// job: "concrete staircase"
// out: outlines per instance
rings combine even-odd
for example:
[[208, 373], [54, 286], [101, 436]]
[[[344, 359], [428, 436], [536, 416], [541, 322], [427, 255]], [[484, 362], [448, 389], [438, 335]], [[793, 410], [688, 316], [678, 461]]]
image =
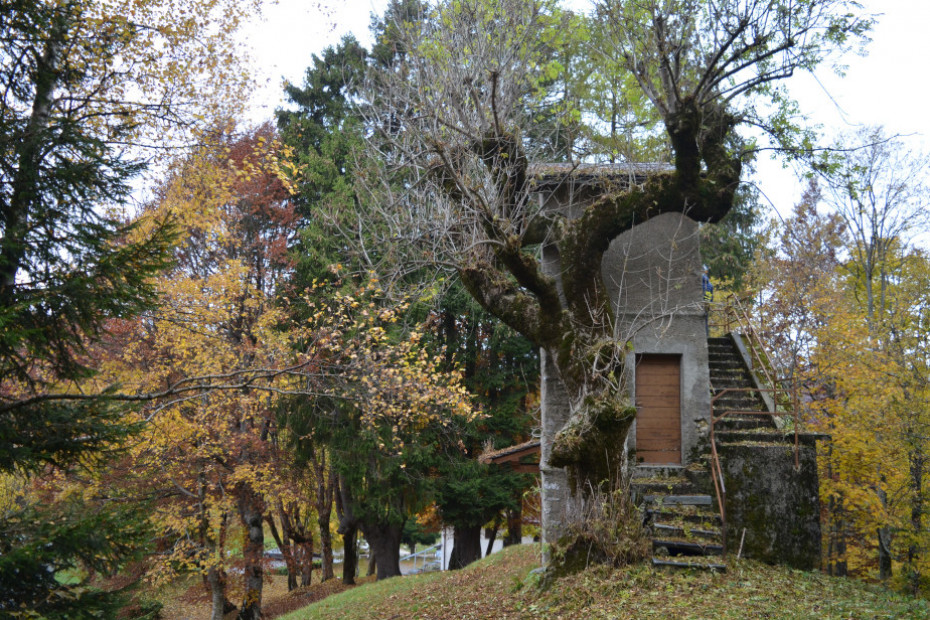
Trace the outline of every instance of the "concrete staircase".
[[[688, 466], [663, 466], [639, 465], [634, 469], [631, 487], [634, 499], [644, 510], [644, 522], [653, 538], [653, 565], [659, 568], [693, 568], [726, 571], [722, 523], [708, 466], [711, 458], [709, 454]], [[709, 370], [712, 396], [720, 396], [714, 402], [714, 417], [719, 416], [728, 411], [769, 412], [766, 400], [759, 392], [742, 353], [732, 337], [708, 338]], [[718, 453], [730, 446], [757, 444], [761, 446], [793, 446], [771, 416], [731, 413], [714, 425]]]
[[638, 465], [633, 471], [632, 490], [635, 502], [643, 507], [645, 525], [652, 535], [653, 565], [658, 568], [693, 568], [725, 571], [726, 567], [721, 556], [723, 552], [721, 521], [712, 496], [703, 492], [709, 482], [707, 470], [698, 467]]
[[[716, 396], [726, 389], [748, 389], [756, 386], [739, 350], [730, 336], [708, 338], [708, 347], [709, 367], [712, 395]], [[777, 428], [771, 416], [763, 415], [747, 415], [731, 414], [719, 422], [716, 429], [718, 443], [727, 441], [735, 432], [737, 439], [742, 432], [757, 432], [770, 433]], [[714, 402], [714, 415], [718, 416], [727, 411], [768, 411], [765, 401], [758, 392], [743, 391], [725, 393]]]

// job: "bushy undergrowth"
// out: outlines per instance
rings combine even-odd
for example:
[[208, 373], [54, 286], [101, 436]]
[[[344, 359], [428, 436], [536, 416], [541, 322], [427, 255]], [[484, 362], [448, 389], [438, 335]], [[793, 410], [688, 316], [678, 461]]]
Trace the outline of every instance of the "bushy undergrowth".
[[628, 480], [613, 484], [611, 488], [592, 488], [590, 484], [581, 508], [567, 526], [567, 532], [554, 546], [552, 552], [552, 563], [543, 582], [544, 586], [549, 585], [553, 579], [580, 571], [593, 564], [603, 564], [619, 567], [639, 562], [648, 556], [650, 549], [650, 539], [643, 525], [642, 514], [632, 500]]

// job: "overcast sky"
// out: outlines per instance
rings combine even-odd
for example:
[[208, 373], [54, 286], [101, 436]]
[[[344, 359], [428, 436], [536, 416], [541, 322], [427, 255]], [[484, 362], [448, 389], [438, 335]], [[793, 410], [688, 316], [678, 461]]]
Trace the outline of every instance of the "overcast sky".
[[[891, 132], [906, 135], [913, 146], [930, 151], [930, 82], [927, 77], [927, 65], [930, 60], [930, 0], [864, 0], [865, 11], [881, 14], [866, 57], [851, 56], [844, 61], [850, 67], [844, 79], [825, 69], [814, 78], [807, 75], [797, 76], [788, 83], [792, 92], [811, 119], [823, 125], [827, 141], [838, 132], [854, 130], [858, 126], [882, 124]], [[256, 94], [252, 118], [257, 121], [270, 118], [273, 110], [281, 105], [281, 83], [285, 79], [300, 83], [312, 54], [338, 42], [349, 31], [365, 42], [372, 11], [381, 14], [387, 0], [350, 0], [329, 2], [332, 8], [322, 11], [316, 3], [305, 0], [280, 0], [277, 5], [266, 8], [263, 22], [248, 29], [247, 42], [252, 47], [265, 86]], [[764, 159], [760, 164], [756, 182], [769, 202], [782, 214], [787, 214], [800, 196], [802, 185], [792, 172], [782, 170], [780, 163]], [[577, 0], [569, 4], [583, 10], [590, 4], [585, 0]]]

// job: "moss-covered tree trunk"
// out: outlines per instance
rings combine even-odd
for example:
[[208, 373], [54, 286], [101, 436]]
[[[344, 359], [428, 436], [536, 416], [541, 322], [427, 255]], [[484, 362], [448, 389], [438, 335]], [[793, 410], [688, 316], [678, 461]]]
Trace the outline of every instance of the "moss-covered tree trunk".
[[[570, 218], [561, 213], [541, 214], [549, 222], [547, 230], [539, 235], [511, 235], [500, 217], [489, 217], [481, 222], [489, 239], [496, 241], [458, 269], [466, 288], [483, 307], [548, 351], [570, 396], [570, 420], [556, 438], [549, 465], [569, 468], [574, 483], [595, 488], [616, 477], [616, 469], [622, 461], [620, 451], [636, 413], [627, 393], [620, 388], [627, 343], [617, 340], [615, 319], [601, 271], [603, 257], [613, 239], [634, 226], [664, 212], [684, 213], [696, 221], [718, 221], [731, 209], [742, 166], [740, 156], [729, 153], [725, 146], [735, 122], [735, 118], [707, 104], [702, 108], [685, 99], [666, 115], [666, 128], [675, 153], [674, 171], [646, 177], [592, 197], [587, 204], [572, 206], [578, 217]], [[501, 213], [515, 211], [519, 202], [526, 199], [528, 166], [518, 137], [502, 131], [492, 131], [471, 147], [500, 184], [497, 188]], [[526, 246], [543, 241], [558, 250], [557, 276], [548, 275]], [[475, 200], [457, 184], [444, 183], [452, 200]], [[454, 178], [455, 170], [447, 169], [438, 174]]]

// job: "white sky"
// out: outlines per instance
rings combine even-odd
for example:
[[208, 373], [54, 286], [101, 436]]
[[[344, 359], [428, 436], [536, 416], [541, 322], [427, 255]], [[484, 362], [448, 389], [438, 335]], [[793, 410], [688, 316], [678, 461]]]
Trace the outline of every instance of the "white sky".
[[[927, 78], [927, 65], [930, 61], [930, 0], [862, 0], [868, 13], [881, 13], [866, 57], [851, 56], [844, 61], [849, 67], [846, 78], [840, 78], [824, 68], [815, 79], [807, 75], [796, 76], [789, 83], [792, 93], [812, 120], [824, 126], [824, 142], [828, 142], [837, 132], [854, 130], [858, 126], [881, 124], [891, 133], [907, 134], [913, 147], [930, 150], [930, 82]], [[274, 109], [282, 104], [280, 87], [284, 78], [300, 84], [312, 54], [337, 43], [343, 35], [350, 32], [366, 43], [371, 12], [382, 13], [387, 0], [330, 0], [328, 10], [322, 10], [317, 2], [305, 0], [279, 0], [278, 4], [265, 8], [264, 21], [247, 31], [247, 42], [252, 46], [265, 86], [256, 93], [252, 117], [256, 122], [270, 118]], [[785, 216], [800, 196], [803, 186], [793, 173], [782, 169], [780, 163], [764, 158], [760, 163], [756, 181], [771, 206]], [[566, 2], [583, 10], [590, 4], [585, 0]]]

